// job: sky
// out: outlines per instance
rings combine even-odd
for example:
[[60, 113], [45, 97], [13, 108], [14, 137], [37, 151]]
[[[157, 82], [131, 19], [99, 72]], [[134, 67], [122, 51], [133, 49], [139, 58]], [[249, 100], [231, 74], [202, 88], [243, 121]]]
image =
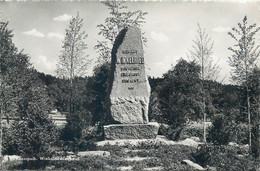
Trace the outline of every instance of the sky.
[[[148, 41], [144, 48], [145, 52], [145, 60], [148, 76], [160, 77], [179, 61], [181, 58], [186, 59], [190, 48], [192, 50], [193, 41], [197, 33], [197, 24], [204, 28], [214, 42], [213, 51], [213, 59], [221, 67], [220, 78], [226, 84], [230, 83], [230, 68], [227, 61], [231, 53], [228, 48], [233, 46], [235, 43], [227, 33], [240, 22], [242, 22], [243, 17], [247, 15], [249, 24], [257, 23], [259, 25], [260, 18], [259, 11], [260, 3], [254, 2], [234, 1], [230, 2], [226, 1], [222, 2], [162, 1], [133, 2], [127, 1], [128, 10], [133, 11], [140, 10], [148, 12], [145, 19], [146, 23], [141, 28], [141, 29]], [[97, 25], [103, 23], [108, 16], [110, 11], [102, 3], [95, 1], [68, 2], [60, 1], [46, 1], [34, 2], [30, 1], [20, 2], [0, 2], [0, 20], [9, 22], [9, 29], [13, 30], [13, 41], [18, 48], [30, 56], [32, 65], [39, 71], [48, 74], [55, 75], [56, 64], [58, 63], [62, 48], [62, 41], [65, 35], [65, 30], [68, 26], [69, 20], [79, 12], [84, 24], [83, 29], [88, 35], [86, 42], [88, 45], [87, 53], [93, 61], [86, 73], [90, 76], [98, 58], [98, 54], [94, 47], [98, 40], [102, 40], [102, 37], [98, 35], [98, 31]], [[258, 33], [257, 38], [257, 45], [260, 41], [260, 37]]]

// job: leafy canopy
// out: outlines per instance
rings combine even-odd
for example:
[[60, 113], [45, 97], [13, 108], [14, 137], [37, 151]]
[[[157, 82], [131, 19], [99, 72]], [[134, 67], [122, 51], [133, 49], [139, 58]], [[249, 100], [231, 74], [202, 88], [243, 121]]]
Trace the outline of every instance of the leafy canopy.
[[[111, 1], [102, 1], [101, 3], [108, 7], [110, 11], [110, 16], [105, 19], [105, 23], [97, 25], [97, 26], [100, 30], [98, 34], [104, 36], [102, 37], [106, 40], [102, 41], [98, 41], [96, 46], [95, 47], [95, 48], [98, 52], [100, 55], [98, 61], [100, 63], [108, 62], [111, 58], [111, 52], [113, 44], [116, 38], [119, 33], [123, 28], [135, 25], [135, 26], [140, 27], [145, 23], [144, 18], [145, 20], [145, 15], [149, 14], [140, 10], [134, 11], [126, 11], [127, 7], [127, 6], [124, 5], [125, 1], [119, 1], [113, 0]], [[146, 42], [146, 38], [142, 37], [144, 42]]]

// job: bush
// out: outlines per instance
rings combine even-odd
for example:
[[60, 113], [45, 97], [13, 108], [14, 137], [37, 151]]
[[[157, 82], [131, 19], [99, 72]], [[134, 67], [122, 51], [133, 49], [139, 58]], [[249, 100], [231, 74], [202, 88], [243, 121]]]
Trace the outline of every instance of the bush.
[[[183, 128], [180, 133], [180, 135], [179, 140], [183, 140], [187, 138], [194, 137], [199, 137], [202, 141], [203, 137], [203, 131], [204, 127], [203, 122], [193, 122]], [[211, 122], [206, 122], [206, 132], [210, 132], [208, 131], [210, 130], [212, 126], [211, 127]]]
[[[169, 126], [164, 124], [160, 125], [159, 132], [161, 134], [165, 136], [169, 139], [176, 141], [183, 140], [187, 138], [194, 137], [198, 137], [201, 139], [203, 139], [203, 124], [202, 122], [196, 123], [198, 122], [195, 122], [188, 125], [184, 125], [181, 127], [173, 128]], [[207, 133], [211, 128], [210, 124], [207, 124]]]
[[214, 121], [213, 122], [213, 127], [209, 130], [208, 141], [213, 143], [216, 144], [222, 145], [226, 145], [230, 142], [235, 142], [239, 144], [247, 144], [248, 142], [248, 130], [247, 125], [243, 124], [237, 124], [233, 122], [229, 121], [229, 120], [226, 116], [222, 115], [218, 115]]
[[207, 165], [216, 167], [218, 171], [219, 170], [256, 170], [257, 168], [256, 161], [254, 161], [252, 157], [248, 156], [248, 150], [244, 148], [232, 146], [218, 145], [201, 145], [193, 155], [196, 162], [203, 166], [204, 167], [208, 166]]
[[[62, 146], [64, 151], [71, 151], [76, 152], [81, 151], [92, 150], [96, 150], [96, 141], [102, 140], [101, 139], [103, 135], [99, 132], [99, 131], [97, 126], [88, 126], [87, 128], [82, 130], [80, 134], [79, 132], [79, 137], [75, 137], [71, 140], [68, 139], [62, 140], [61, 141]], [[62, 138], [64, 138], [65, 131], [63, 129]]]
[[58, 137], [58, 133], [54, 126], [50, 123], [45, 125], [35, 125], [34, 127], [30, 127], [24, 122], [23, 122], [17, 126], [17, 130], [19, 134], [18, 138], [17, 136], [19, 142], [18, 149], [21, 153], [21, 156], [25, 158], [29, 158], [34, 157], [38, 160], [42, 157], [52, 157], [58, 149], [59, 148], [54, 145], [58, 144], [56, 142]]
[[73, 142], [73, 147], [72, 151], [76, 152], [81, 151], [92, 150], [96, 150], [96, 142], [93, 140], [88, 140], [84, 138], [79, 138], [81, 139], [75, 139]]
[[166, 137], [171, 140], [177, 141], [179, 139], [180, 135], [181, 132], [183, 128], [182, 127], [172, 128], [171, 126], [165, 125], [161, 125], [159, 129], [159, 133], [160, 135], [164, 135]]
[[2, 148], [3, 152], [3, 155], [19, 155], [18, 148], [18, 144], [16, 134], [17, 131], [16, 130], [15, 125], [11, 124], [12, 125], [8, 128], [3, 128], [3, 140], [2, 144], [3, 150]]
[[257, 124], [253, 126], [252, 129], [252, 153], [255, 158], [259, 158], [260, 156], [260, 147], [259, 149], [260, 145], [260, 136], [259, 138], [260, 134], [259, 132], [260, 126], [260, 125], [257, 125]]

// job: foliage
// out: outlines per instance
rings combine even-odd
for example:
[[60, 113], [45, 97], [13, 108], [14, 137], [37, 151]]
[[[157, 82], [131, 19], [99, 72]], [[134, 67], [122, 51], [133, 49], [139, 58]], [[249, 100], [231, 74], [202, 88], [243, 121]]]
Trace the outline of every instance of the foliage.
[[252, 126], [252, 153], [255, 157], [259, 157], [260, 155], [260, 148], [259, 150], [260, 142], [260, 136], [259, 132], [260, 122], [260, 115], [259, 111], [260, 105], [260, 82], [259, 77], [260, 79], [260, 69], [256, 67], [253, 71], [251, 75], [249, 77], [249, 87], [251, 99], [250, 98], [251, 108]]
[[248, 86], [249, 90], [250, 102], [251, 106], [250, 110], [252, 119], [252, 123], [253, 125], [258, 124], [260, 124], [259, 122], [260, 116], [259, 110], [260, 100], [260, 68], [256, 67], [255, 67], [252, 72], [249, 76], [248, 81], [249, 79], [249, 84]]
[[206, 93], [206, 89], [204, 84], [207, 83], [205, 80], [217, 80], [219, 77], [220, 68], [217, 64], [213, 64], [213, 59], [212, 54], [213, 54], [212, 50], [213, 46], [213, 42], [211, 42], [211, 38], [209, 36], [205, 31], [205, 29], [202, 30], [199, 24], [198, 25], [197, 34], [196, 38], [193, 42], [194, 44], [192, 48], [193, 48], [190, 52], [190, 58], [195, 61], [195, 63], [199, 65], [201, 69], [200, 70], [200, 76], [201, 78], [204, 82], [201, 84], [203, 93], [202, 95], [203, 107], [203, 123], [204, 121], [203, 138], [204, 142], [206, 142], [206, 127], [207, 115], [208, 111], [206, 111], [206, 106], [211, 105], [211, 103], [207, 105], [208, 99], [207, 101], [206, 96], [210, 94]]
[[199, 76], [200, 68], [193, 62], [189, 63], [185, 60], [181, 59], [174, 68], [168, 71], [164, 76], [164, 81], [163, 81], [159, 91], [159, 100], [160, 105], [159, 107], [162, 113], [163, 122], [168, 124], [176, 128], [177, 127], [181, 126], [186, 123], [190, 120], [196, 120], [201, 117], [202, 106], [201, 97], [201, 89]]
[[88, 90], [88, 94], [89, 100], [87, 104], [87, 106], [90, 110], [92, 114], [92, 124], [96, 124], [101, 123], [101, 125], [107, 123], [109, 123], [111, 120], [108, 113], [108, 94], [110, 70], [110, 65], [109, 63], [105, 63], [99, 66], [98, 66], [94, 69], [94, 73], [92, 78], [90, 80], [86, 86]]
[[[184, 127], [181, 131], [179, 136], [179, 140], [183, 140], [187, 138], [193, 137], [197, 137], [201, 139], [203, 139], [203, 125], [202, 123], [199, 123], [195, 124], [190, 124]], [[211, 127], [207, 127], [207, 132], [208, 130]]]
[[[257, 161], [255, 161], [249, 156], [247, 156], [247, 149], [238, 147], [228, 146], [215, 146], [211, 145], [203, 146], [196, 150], [196, 148], [182, 145], [167, 145], [147, 141], [136, 145], [126, 144], [124, 146], [112, 145], [106, 145], [102, 147], [98, 147], [98, 150], [102, 150], [109, 151], [111, 155], [109, 157], [99, 156], [87, 156], [79, 158], [79, 160], [73, 160], [45, 161], [45, 163], [39, 163], [40, 167], [36, 168], [39, 169], [46, 170], [51, 167], [54, 170], [119, 170], [120, 167], [125, 166], [133, 166], [133, 170], [144, 170], [144, 168], [155, 167], [163, 167], [164, 170], [195, 170], [191, 167], [183, 164], [181, 160], [188, 159], [204, 166], [208, 165], [216, 167], [219, 170], [254, 170], [257, 166]], [[22, 169], [22, 170], [35, 168], [28, 164], [26, 165], [17, 164], [9, 165], [9, 169]], [[148, 157], [147, 159], [140, 161], [133, 161], [123, 160], [123, 159], [134, 156], [143, 157]]]
[[236, 44], [232, 47], [229, 48], [233, 53], [231, 57], [229, 57], [229, 61], [228, 61], [230, 66], [233, 67], [231, 74], [232, 74], [232, 80], [236, 83], [241, 84], [246, 81], [248, 81], [248, 74], [254, 69], [255, 65], [256, 62], [260, 54], [260, 52], [259, 45], [256, 46], [255, 41], [255, 36], [260, 29], [256, 24], [251, 25], [247, 26], [247, 17], [245, 16], [242, 23], [238, 23], [238, 28], [232, 28], [232, 32], [227, 33], [231, 36], [232, 40], [233, 38], [236, 42]]
[[[114, 145], [106, 145], [103, 147], [101, 147], [101, 150], [109, 151], [110, 152], [112, 156], [118, 156], [121, 158], [125, 158], [128, 156], [132, 156], [132, 157], [136, 156], [141, 157], [150, 157], [150, 159], [147, 159], [142, 161], [131, 163], [129, 161], [117, 162], [113, 163], [113, 165], [121, 165], [126, 166], [134, 164], [134, 168], [132, 169], [142, 170], [146, 167], [154, 167], [159, 166], [164, 167], [164, 170], [192, 170], [192, 168], [188, 166], [182, 164], [181, 161], [185, 159], [189, 159], [192, 160], [192, 158], [191, 154], [196, 152], [196, 149], [192, 147], [185, 146], [181, 145], [166, 145], [162, 143], [159, 143], [155, 141], [143, 141], [145, 142], [141, 142], [136, 145], [126, 144], [122, 146]], [[125, 148], [129, 149], [129, 151], [125, 152]]]
[[[21, 52], [18, 53], [17, 50], [12, 42], [12, 32], [7, 29], [7, 23], [1, 23], [1, 32], [0, 30], [1, 38], [1, 103], [1, 116], [5, 115], [8, 125], [10, 120], [14, 121], [9, 130], [6, 130], [6, 133], [14, 133], [10, 140], [5, 139], [6, 140], [3, 144], [7, 147], [5, 152], [13, 153], [13, 151], [9, 149], [14, 146], [13, 150], [18, 149], [17, 153], [21, 153], [25, 157], [36, 157], [38, 160], [40, 156], [50, 156], [53, 142], [53, 137], [55, 137], [55, 133], [51, 130], [55, 129], [47, 117], [47, 111], [51, 102], [47, 96], [46, 91], [43, 85], [39, 80], [35, 70], [30, 66], [29, 57]], [[6, 134], [6, 138], [11, 135]], [[13, 141], [10, 143], [7, 141]]]
[[18, 148], [21, 153], [22, 157], [34, 157], [39, 160], [41, 156], [42, 157], [51, 157], [55, 149], [54, 148], [55, 143], [58, 136], [56, 132], [53, 124], [49, 119], [47, 115], [48, 110], [50, 101], [49, 100], [46, 91], [43, 86], [34, 72], [28, 72], [28, 80], [26, 86], [24, 90], [26, 93], [24, 97], [22, 102], [23, 106], [20, 111], [21, 118], [20, 122], [16, 126], [18, 133]]
[[17, 136], [16, 133], [17, 133], [16, 129], [15, 124], [12, 124], [10, 128], [3, 128], [3, 136], [2, 149], [3, 147], [2, 151], [3, 155], [19, 155], [18, 146]]
[[162, 84], [163, 80], [162, 78], [154, 78], [148, 77], [149, 84], [151, 88], [151, 93], [150, 97], [149, 108], [148, 113], [149, 111], [148, 117], [149, 115], [149, 121], [155, 120], [156, 121], [160, 123], [162, 123], [162, 113], [159, 107], [159, 92], [161, 87], [160, 84]]
[[[102, 135], [98, 134], [98, 132], [97, 127], [88, 126], [88, 127], [82, 130], [78, 133], [77, 132], [78, 136], [74, 136], [73, 139], [65, 139], [65, 141], [63, 141], [63, 150], [68, 151], [79, 152], [77, 151], [95, 150], [96, 150], [96, 141], [100, 140]], [[70, 133], [67, 129], [63, 132], [63, 136], [66, 136], [65, 132]], [[63, 139], [65, 138], [63, 137], [62, 137]]]
[[254, 125], [252, 129], [252, 152], [251, 150], [252, 155], [256, 158], [259, 158], [260, 156], [260, 148], [259, 150], [260, 144], [260, 136], [259, 129], [259, 125]]
[[[2, 144], [3, 144], [8, 148], [12, 147], [16, 147], [16, 142], [12, 141], [14, 144], [11, 143], [9, 144], [2, 142], [3, 137], [2, 134], [2, 119], [4, 116], [9, 124], [10, 118], [19, 118], [20, 116], [18, 115], [19, 111], [19, 103], [22, 98], [24, 94], [22, 87], [25, 85], [26, 81], [24, 78], [25, 71], [30, 65], [28, 56], [19, 53], [12, 40], [13, 35], [11, 30], [8, 29], [8, 23], [0, 22], [0, 80], [0, 120], [0, 149], [0, 155], [2, 161]], [[5, 150], [12, 152], [12, 150], [4, 149]]]
[[[84, 129], [91, 124], [92, 116], [86, 104], [89, 100], [87, 95], [87, 91], [85, 87], [89, 80], [88, 78], [75, 78], [74, 80], [75, 86], [75, 90], [73, 96], [73, 112], [71, 113], [67, 113], [66, 118], [67, 120], [67, 124], [64, 131], [63, 135], [63, 139], [66, 140], [73, 140], [73, 138], [77, 138], [76, 139], [80, 138]], [[64, 89], [62, 88], [63, 91], [66, 92], [66, 88]]]
[[246, 144], [248, 140], [247, 132], [247, 128], [246, 125], [242, 124], [238, 124], [231, 119], [226, 116], [221, 114], [221, 115], [216, 116], [216, 117], [213, 122], [213, 127], [210, 129], [208, 138], [209, 142], [220, 145], [226, 145], [230, 142], [234, 142], [240, 144]]
[[250, 82], [249, 77], [253, 70], [256, 66], [257, 59], [259, 58], [260, 54], [260, 48], [259, 50], [260, 45], [255, 46], [255, 37], [260, 28], [255, 24], [247, 26], [247, 17], [245, 16], [242, 23], [238, 23], [238, 28], [232, 28], [232, 32], [227, 33], [236, 41], [236, 42], [235, 46], [228, 49], [232, 51], [232, 54], [230, 58], [229, 56], [229, 64], [232, 68], [231, 72], [232, 80], [233, 82], [243, 86], [245, 91], [246, 91], [246, 112], [248, 117], [249, 145], [250, 147], [251, 145], [251, 120], [254, 120], [251, 115], [251, 103], [250, 99], [252, 98], [249, 92], [249, 86]]
[[201, 68], [200, 73], [201, 71], [201, 79], [206, 80], [216, 80], [219, 78], [220, 68], [217, 64], [216, 62], [214, 65], [213, 60], [213, 50], [212, 52], [213, 46], [214, 43], [213, 43], [210, 37], [206, 32], [204, 28], [203, 30], [198, 23], [197, 35], [198, 34], [193, 41], [194, 45], [192, 46], [192, 50], [189, 50], [190, 55], [189, 53], [188, 57], [192, 60], [194, 60], [196, 64], [198, 64]]
[[69, 24], [68, 30], [67, 28], [66, 31], [66, 35], [62, 45], [63, 50], [61, 52], [59, 64], [57, 66], [57, 73], [59, 77], [63, 78], [67, 78], [71, 81], [72, 80], [77, 76], [82, 76], [86, 74], [86, 70], [88, 65], [90, 61], [88, 59], [86, 53], [85, 55], [85, 51], [87, 48], [87, 44], [83, 41], [87, 38], [87, 34], [83, 30], [81, 33], [81, 29], [83, 26], [83, 21], [84, 20], [79, 17], [79, 13], [77, 13], [77, 16], [72, 18]]
[[[83, 24], [83, 19], [79, 16], [78, 12], [76, 16], [72, 18], [66, 31], [66, 35], [63, 44], [59, 63], [57, 66], [57, 73], [59, 77], [63, 78], [62, 82], [66, 85], [59, 88], [63, 92], [63, 96], [60, 97], [68, 108], [67, 109], [68, 112], [66, 117], [67, 121], [67, 124], [64, 130], [62, 138], [67, 141], [75, 141], [81, 138], [82, 130], [90, 123], [91, 117], [85, 106], [86, 94], [84, 87], [88, 78], [82, 78], [86, 73], [87, 68], [90, 62], [91, 62], [86, 54], [87, 44], [85, 42], [87, 35], [85, 31], [81, 31]], [[66, 109], [66, 107], [62, 109]]]
[[204, 167], [208, 165], [216, 167], [217, 170], [256, 170], [258, 166], [256, 165], [257, 161], [256, 161], [251, 157], [246, 154], [248, 150], [241, 147], [230, 146], [216, 145], [203, 145], [198, 148], [198, 149], [196, 153], [194, 153], [194, 157], [195, 161]]
[[[135, 26], [140, 27], [144, 22], [145, 24], [144, 18], [146, 14], [147, 16], [147, 12], [142, 12], [141, 10], [133, 11], [134, 12], [129, 11], [125, 11], [128, 7], [124, 5], [125, 1], [119, 1], [113, 0], [111, 1], [102, 1], [101, 3], [105, 5], [110, 11], [110, 16], [105, 19], [105, 23], [97, 25], [97, 26], [100, 30], [98, 34], [103, 36], [105, 40], [104, 41], [100, 41], [96, 42], [98, 43], [95, 47], [95, 48], [98, 52], [100, 55], [98, 60], [99, 61], [97, 62], [102, 64], [109, 61], [111, 58], [111, 53], [112, 47], [116, 38], [119, 33], [123, 28], [135, 25]], [[146, 40], [143, 36], [143, 40], [146, 41]]]

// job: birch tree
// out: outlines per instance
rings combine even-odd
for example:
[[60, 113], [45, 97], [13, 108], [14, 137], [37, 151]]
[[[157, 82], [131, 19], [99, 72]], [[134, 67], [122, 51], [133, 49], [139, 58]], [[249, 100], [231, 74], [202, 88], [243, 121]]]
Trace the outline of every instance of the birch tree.
[[69, 82], [70, 96], [69, 105], [70, 105], [69, 109], [70, 115], [73, 111], [73, 99], [75, 92], [75, 78], [78, 77], [85, 76], [86, 74], [87, 68], [89, 64], [91, 61], [86, 53], [87, 45], [85, 42], [87, 35], [85, 31], [82, 31], [83, 24], [83, 20], [84, 19], [80, 18], [79, 13], [77, 13], [76, 17], [73, 17], [70, 22], [68, 27], [66, 30], [66, 35], [62, 45], [63, 50], [61, 51], [60, 60], [57, 66], [57, 70], [56, 71], [58, 76], [62, 78], [67, 79]]
[[206, 95], [206, 90], [204, 85], [206, 80], [211, 80], [215, 81], [219, 78], [220, 68], [213, 60], [213, 46], [214, 44], [210, 37], [206, 32], [204, 28], [203, 30], [198, 23], [197, 35], [193, 41], [194, 46], [193, 44], [191, 51], [190, 49], [189, 52], [188, 56], [191, 60], [195, 61], [195, 63], [199, 65], [201, 69], [200, 72], [200, 77], [202, 80], [202, 84], [201, 84], [203, 91], [203, 107], [202, 105], [203, 111], [203, 139], [205, 143], [206, 141], [206, 122], [207, 118], [206, 109], [206, 101], [205, 103]]
[[219, 77], [221, 75], [219, 75], [221, 68], [216, 64], [218, 63], [214, 63], [213, 58], [213, 47], [214, 43], [208, 33], [206, 33], [206, 30], [201, 28], [199, 24], [198, 23], [197, 35], [193, 41], [193, 45], [191, 50], [189, 50], [189, 52], [188, 56], [190, 59], [195, 61], [201, 68], [201, 79], [204, 80], [211, 80], [216, 81]]
[[243, 19], [242, 23], [238, 23], [238, 27], [236, 28], [232, 28], [232, 32], [229, 32], [228, 35], [236, 42], [233, 47], [229, 47], [229, 49], [232, 53], [232, 54], [228, 59], [229, 65], [232, 67], [231, 74], [232, 81], [236, 84], [241, 86], [245, 88], [246, 92], [247, 106], [248, 125], [249, 141], [249, 145], [251, 148], [251, 112], [250, 114], [251, 107], [250, 100], [251, 98], [249, 88], [249, 77], [253, 70], [256, 66], [257, 61], [260, 55], [260, 46], [256, 44], [255, 39], [255, 37], [257, 33], [260, 29], [256, 24], [248, 25], [247, 19], [246, 15]]

